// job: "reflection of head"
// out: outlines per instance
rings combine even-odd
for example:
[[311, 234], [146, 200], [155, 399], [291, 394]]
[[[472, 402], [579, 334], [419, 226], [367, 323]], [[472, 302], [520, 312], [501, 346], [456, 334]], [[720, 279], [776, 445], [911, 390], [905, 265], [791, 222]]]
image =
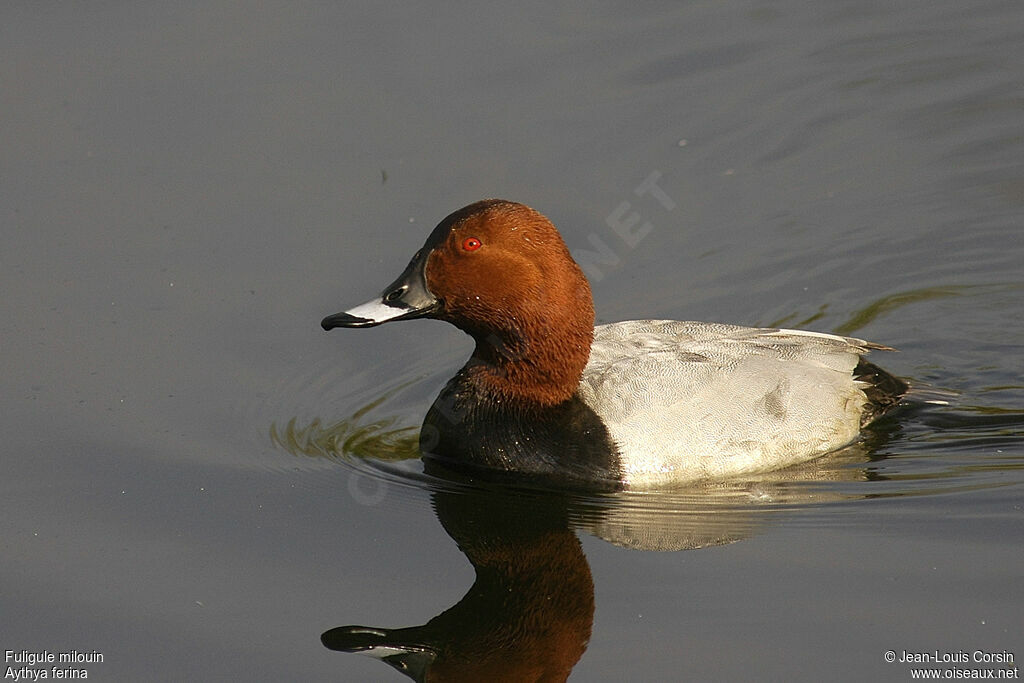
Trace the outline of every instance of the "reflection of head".
[[374, 655], [416, 680], [477, 681], [565, 680], [583, 653], [589, 639], [594, 609], [593, 582], [579, 542], [567, 525], [565, 504], [560, 496], [549, 497], [539, 494], [506, 494], [494, 490], [475, 493], [436, 493], [434, 507], [443, 525], [473, 565], [477, 579], [461, 601], [422, 626], [398, 629], [349, 626], [332, 629], [322, 635], [323, 644], [330, 649]]

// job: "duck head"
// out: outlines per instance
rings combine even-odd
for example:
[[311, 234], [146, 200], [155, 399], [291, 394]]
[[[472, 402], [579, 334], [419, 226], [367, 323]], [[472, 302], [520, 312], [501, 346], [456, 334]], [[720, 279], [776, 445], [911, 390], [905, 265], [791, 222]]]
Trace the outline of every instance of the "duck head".
[[476, 350], [464, 369], [485, 392], [526, 405], [551, 406], [572, 398], [588, 358], [593, 336], [594, 315], [590, 287], [555, 227], [546, 217], [525, 205], [497, 199], [479, 201], [454, 212], [439, 223], [399, 277], [376, 298], [344, 312], [326, 317], [321, 324], [326, 331], [336, 327], [370, 327], [386, 322], [419, 318], [446, 320], [475, 338]]

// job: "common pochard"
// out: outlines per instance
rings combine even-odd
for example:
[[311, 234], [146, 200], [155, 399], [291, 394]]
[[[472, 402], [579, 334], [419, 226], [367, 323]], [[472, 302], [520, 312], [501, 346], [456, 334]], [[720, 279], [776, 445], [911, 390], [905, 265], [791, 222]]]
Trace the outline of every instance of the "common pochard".
[[862, 427], [898, 403], [908, 385], [862, 358], [862, 353], [889, 348], [854, 338], [804, 331], [665, 320], [634, 320], [595, 326], [590, 285], [554, 226], [544, 215], [522, 204], [490, 198], [462, 208], [440, 222], [400, 276], [378, 298], [322, 320], [322, 328], [374, 326], [385, 322], [425, 317], [448, 321], [474, 338], [476, 347], [467, 363], [446, 385], [428, 412], [419, 439], [425, 460], [461, 470], [510, 473], [504, 476], [551, 478], [574, 486], [639, 489], [670, 486], [782, 468], [838, 449], [857, 439]]

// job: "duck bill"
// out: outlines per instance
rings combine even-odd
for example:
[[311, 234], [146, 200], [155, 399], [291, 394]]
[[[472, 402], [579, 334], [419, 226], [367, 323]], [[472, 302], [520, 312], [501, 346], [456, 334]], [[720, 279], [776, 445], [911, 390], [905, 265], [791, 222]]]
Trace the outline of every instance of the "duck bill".
[[331, 629], [321, 635], [321, 641], [326, 648], [336, 651], [362, 654], [379, 659], [417, 681], [427, 680], [428, 671], [438, 655], [437, 651], [428, 645], [415, 639], [405, 639], [421, 629], [415, 627], [393, 630], [359, 626], [344, 626]]
[[338, 327], [358, 328], [375, 326], [390, 321], [411, 319], [429, 316], [440, 308], [440, 302], [430, 291], [426, 283], [425, 272], [426, 261], [425, 250], [417, 253], [399, 278], [386, 288], [380, 296], [353, 308], [324, 318], [320, 324], [325, 331]]

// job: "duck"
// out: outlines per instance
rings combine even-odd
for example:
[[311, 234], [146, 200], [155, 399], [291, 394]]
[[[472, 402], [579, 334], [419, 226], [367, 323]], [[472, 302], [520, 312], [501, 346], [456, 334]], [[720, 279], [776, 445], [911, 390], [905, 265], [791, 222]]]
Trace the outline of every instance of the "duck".
[[397, 279], [370, 301], [322, 319], [321, 328], [367, 328], [390, 322], [424, 318], [446, 321], [469, 335], [476, 344], [470, 358], [441, 391], [424, 418], [418, 443], [427, 466], [479, 476], [599, 490], [641, 490], [684, 486], [785, 468], [838, 450], [860, 439], [863, 428], [900, 404], [910, 385], [864, 358], [868, 352], [895, 349], [852, 337], [799, 330], [675, 320], [632, 320], [596, 325], [591, 286], [550, 219], [522, 203], [490, 198], [465, 206], [440, 221]]

